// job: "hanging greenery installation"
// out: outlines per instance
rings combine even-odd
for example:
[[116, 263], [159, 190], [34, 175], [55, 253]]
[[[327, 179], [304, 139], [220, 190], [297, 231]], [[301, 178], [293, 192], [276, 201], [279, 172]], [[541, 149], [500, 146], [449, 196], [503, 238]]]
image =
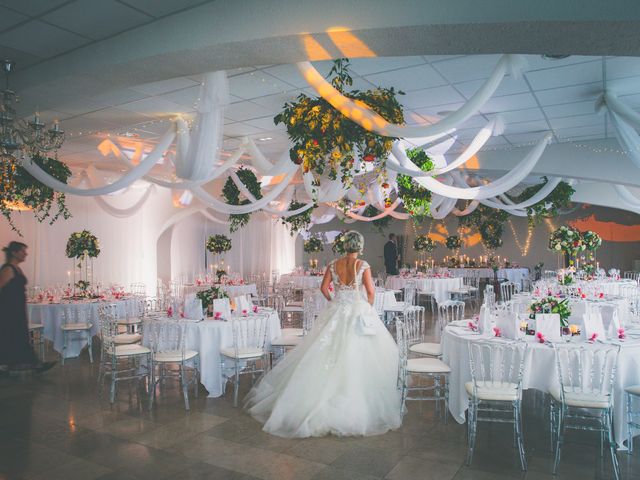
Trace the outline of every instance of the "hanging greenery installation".
[[[303, 231], [307, 231], [311, 226], [311, 219], [313, 208], [309, 208], [301, 213], [281, 218], [283, 224], [288, 226], [292, 237], [295, 233], [299, 233]], [[290, 204], [288, 210], [293, 211], [305, 206], [307, 204], [293, 200]]]
[[[425, 219], [430, 213], [431, 197], [432, 199], [431, 191], [418, 184], [411, 176], [400, 174], [397, 177], [398, 195], [402, 200], [406, 211], [413, 219], [417, 223]], [[433, 170], [434, 166], [433, 162], [424, 150], [420, 148], [406, 150], [408, 158], [424, 172], [428, 172]]]
[[[257, 199], [262, 198], [260, 184], [254, 172], [241, 166], [236, 172], [237, 176], [250, 193]], [[230, 175], [225, 182], [222, 193], [227, 203], [231, 205], [244, 205], [250, 203], [250, 199], [246, 199], [241, 200], [241, 192]], [[230, 232], [234, 232], [247, 225], [250, 219], [250, 212], [243, 214], [233, 214], [229, 215], [230, 225]]]

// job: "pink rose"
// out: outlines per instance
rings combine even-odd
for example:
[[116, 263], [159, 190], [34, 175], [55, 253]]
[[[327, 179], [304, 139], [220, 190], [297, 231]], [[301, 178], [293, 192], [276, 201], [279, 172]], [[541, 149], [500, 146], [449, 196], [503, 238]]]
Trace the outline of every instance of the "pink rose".
[[245, 316], [247, 316], [248, 312], [246, 309], [243, 309], [242, 311], [242, 315]]
[[620, 339], [624, 339], [626, 335], [625, 336], [625, 332], [624, 328], [619, 328], [617, 332], [618, 332], [618, 338]]
[[544, 336], [541, 332], [537, 332], [536, 336], [538, 339], [539, 343], [545, 343], [546, 340]]
[[594, 343], [596, 340], [598, 336], [598, 334], [597, 333], [593, 333], [589, 339], [588, 341], [591, 343]]
[[498, 327], [494, 327], [493, 330], [495, 338], [496, 337], [501, 337], [501, 331]]
[[254, 304], [253, 308], [253, 312], [256, 313], [258, 312], [258, 306], [255, 306]]
[[217, 311], [214, 313], [214, 317], [216, 320], [222, 318], [222, 312]]

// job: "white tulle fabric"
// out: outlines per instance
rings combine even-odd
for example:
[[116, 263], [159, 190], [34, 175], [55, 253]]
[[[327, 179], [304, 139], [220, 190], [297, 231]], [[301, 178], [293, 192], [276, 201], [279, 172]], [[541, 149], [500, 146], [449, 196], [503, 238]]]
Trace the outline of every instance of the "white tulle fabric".
[[[343, 286], [330, 264], [337, 295], [318, 317], [312, 330], [295, 349], [290, 352], [248, 394], [245, 406], [253, 417], [264, 424], [264, 431], [277, 436], [291, 438], [319, 437], [330, 434], [338, 436], [365, 436], [381, 434], [401, 426], [400, 393], [396, 386], [398, 362], [398, 352], [396, 344], [370, 304], [365, 300], [359, 288], [363, 272], [370, 266], [364, 261], [357, 272], [355, 286]], [[376, 331], [375, 335], [362, 335], [357, 332], [356, 320], [360, 314], [369, 317]]]

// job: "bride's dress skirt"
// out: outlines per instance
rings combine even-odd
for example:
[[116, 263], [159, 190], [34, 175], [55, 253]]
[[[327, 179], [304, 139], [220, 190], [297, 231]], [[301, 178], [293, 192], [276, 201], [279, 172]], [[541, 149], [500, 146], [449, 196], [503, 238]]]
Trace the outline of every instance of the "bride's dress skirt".
[[[357, 292], [339, 291], [336, 298], [318, 317], [312, 330], [297, 347], [290, 352], [251, 390], [246, 399], [245, 406], [253, 417], [264, 424], [264, 432], [283, 437], [303, 437], [332, 435], [343, 436], [376, 435], [401, 426], [401, 400], [397, 385], [398, 351], [395, 342], [371, 306]], [[360, 313], [371, 319], [376, 335], [360, 335], [357, 324]]]

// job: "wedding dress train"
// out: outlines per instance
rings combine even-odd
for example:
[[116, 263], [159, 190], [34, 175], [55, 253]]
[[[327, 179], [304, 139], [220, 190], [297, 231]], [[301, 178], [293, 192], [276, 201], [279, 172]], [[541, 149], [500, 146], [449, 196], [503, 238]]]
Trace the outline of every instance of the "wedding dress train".
[[363, 273], [370, 266], [363, 261], [358, 269], [352, 286], [343, 285], [336, 274], [333, 263], [329, 266], [336, 292], [335, 297], [319, 315], [312, 329], [299, 345], [284, 357], [248, 394], [245, 406], [253, 417], [264, 424], [264, 432], [283, 437], [315, 437], [330, 434], [339, 436], [376, 435], [399, 427], [402, 421], [400, 392], [397, 387], [398, 352], [396, 344], [373, 308], [365, 299], [360, 288]]

